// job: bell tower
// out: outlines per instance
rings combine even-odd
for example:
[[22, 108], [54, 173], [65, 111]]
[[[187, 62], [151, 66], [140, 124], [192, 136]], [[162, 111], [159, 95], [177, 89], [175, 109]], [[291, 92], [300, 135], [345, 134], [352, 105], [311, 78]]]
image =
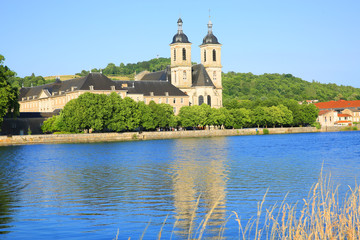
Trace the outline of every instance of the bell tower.
[[207, 25], [208, 27], [208, 32], [206, 36], [204, 37], [203, 42], [200, 46], [201, 56], [201, 62], [204, 66], [209, 76], [217, 89], [221, 90], [222, 88], [222, 80], [221, 75], [222, 71], [221, 58], [221, 46], [222, 46], [218, 41], [218, 40], [212, 31], [212, 27], [213, 25], [210, 19]]
[[191, 60], [191, 44], [188, 40], [187, 36], [183, 32], [182, 27], [183, 23], [180, 17], [177, 22], [178, 28], [177, 34], [174, 35], [172, 43], [170, 44], [171, 68], [171, 83], [175, 86], [181, 88], [186, 88], [191, 87], [192, 83]]

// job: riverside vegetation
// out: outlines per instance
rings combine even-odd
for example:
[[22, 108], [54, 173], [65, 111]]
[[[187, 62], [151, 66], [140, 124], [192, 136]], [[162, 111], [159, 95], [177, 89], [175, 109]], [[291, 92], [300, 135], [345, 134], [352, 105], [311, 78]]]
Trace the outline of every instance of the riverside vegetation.
[[[339, 196], [338, 186], [333, 185], [330, 176], [324, 178], [321, 173], [318, 182], [310, 189], [308, 197], [297, 203], [287, 203], [286, 196], [282, 202], [264, 210], [263, 205], [266, 200], [266, 192], [262, 201], [258, 203], [257, 214], [244, 225], [241, 222], [241, 215], [233, 211], [224, 222], [219, 231], [212, 239], [225, 239], [224, 235], [227, 228], [226, 226], [229, 221], [236, 221], [238, 235], [231, 238], [244, 240], [251, 239], [257, 240], [264, 239], [277, 240], [294, 239], [298, 240], [307, 239], [360, 239], [360, 186], [356, 185], [353, 189], [349, 186], [348, 192], [342, 200]], [[188, 239], [203, 239], [203, 237], [212, 214], [218, 205], [217, 201], [212, 207], [198, 226], [194, 226], [194, 217], [197, 208], [194, 209], [188, 233]], [[162, 235], [162, 230], [166, 222], [166, 217], [156, 239], [160, 240]], [[143, 239], [150, 224], [149, 222], [140, 239]], [[197, 207], [201, 196], [200, 195], [195, 206]], [[114, 239], [118, 240], [119, 231]], [[176, 228], [177, 220], [172, 228]]]
[[295, 100], [282, 102], [276, 101], [242, 102], [234, 101], [222, 108], [216, 109], [204, 104], [200, 106], [185, 106], [181, 108], [179, 114], [175, 117], [172, 107], [168, 104], [162, 103], [157, 105], [153, 100], [147, 105], [143, 102], [136, 102], [128, 97], [122, 99], [118, 94], [114, 93], [109, 95], [102, 94], [84, 93], [77, 98], [69, 101], [59, 115], [54, 116], [45, 121], [42, 127], [43, 132], [47, 133], [56, 132], [66, 132], [77, 133], [93, 131], [98, 132], [115, 132], [141, 130], [153, 130], [159, 128], [164, 128], [166, 129], [178, 127], [187, 128], [202, 128], [206, 126], [223, 126], [226, 128], [238, 128], [258, 126], [268, 127], [308, 125], [314, 123], [318, 114], [318, 109], [313, 105], [299, 105]]
[[[123, 101], [117, 99], [113, 96], [108, 98], [104, 97], [91, 97], [87, 95], [80, 100], [68, 104], [60, 116], [49, 119], [43, 128], [45, 132], [80, 132], [91, 129], [98, 132], [111, 131], [131, 131], [136, 129], [151, 130], [158, 128], [181, 127], [202, 127], [207, 125], [222, 126], [226, 128], [294, 126], [305, 126], [314, 124], [318, 111], [314, 105], [299, 105], [297, 101], [303, 101], [307, 99], [317, 99], [322, 101], [342, 99], [353, 100], [360, 99], [360, 89], [347, 86], [338, 86], [334, 84], [322, 84], [314, 81], [311, 83], [295, 77], [290, 74], [271, 74], [255, 75], [251, 73], [238, 73], [231, 72], [222, 74], [223, 86], [224, 108], [218, 109], [211, 109], [205, 106], [199, 106], [183, 107], [177, 117], [172, 114], [169, 107], [164, 104], [151, 103], [149, 107], [139, 103], [135, 103], [128, 99]], [[7, 101], [2, 102], [0, 114], [1, 121], [6, 112], [16, 116], [18, 112], [17, 93], [16, 88], [41, 85], [55, 81], [55, 79], [46, 79], [40, 76], [33, 75], [23, 78], [17, 77], [15, 72], [10, 71], [7, 67], [3, 65], [4, 57], [0, 55], [1, 59], [0, 64], [4, 82], [8, 86], [1, 89], [7, 93]], [[134, 77], [134, 73], [144, 71], [155, 71], [162, 70], [171, 63], [169, 58], [160, 58], [131, 64], [121, 64], [117, 66], [111, 62], [103, 69], [92, 69], [92, 72], [102, 72], [111, 78], [125, 77], [130, 79]], [[85, 99], [96, 105], [98, 109], [88, 104], [89, 110], [80, 109], [84, 113], [79, 113], [75, 116], [70, 116], [71, 112], [66, 109], [75, 109], [75, 106], [86, 106]], [[110, 110], [110, 113], [105, 113], [98, 105], [100, 101], [108, 105], [104, 109]], [[90, 73], [84, 70], [75, 75], [79, 77]], [[111, 101], [122, 104], [120, 106], [110, 106]], [[125, 105], [136, 112], [131, 113], [124, 109]], [[75, 126], [71, 127], [69, 123], [72, 119]], [[85, 123], [78, 123], [81, 118]]]

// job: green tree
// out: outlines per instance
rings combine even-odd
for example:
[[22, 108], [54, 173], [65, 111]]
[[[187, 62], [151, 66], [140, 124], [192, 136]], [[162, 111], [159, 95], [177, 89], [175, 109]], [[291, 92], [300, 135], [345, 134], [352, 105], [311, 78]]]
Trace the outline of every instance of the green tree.
[[287, 125], [291, 125], [293, 122], [293, 116], [292, 111], [291, 111], [285, 106], [281, 104], [277, 106], [279, 108], [280, 112], [280, 121], [278, 123], [282, 126]]
[[140, 125], [143, 129], [148, 130], [152, 130], [156, 128], [156, 127], [152, 113], [151, 108], [143, 102], [141, 101], [139, 102], [138, 103], [138, 107], [140, 111], [141, 115], [140, 120]]
[[194, 127], [198, 126], [201, 120], [201, 116], [196, 112], [199, 108], [199, 106], [195, 106], [183, 106], [180, 110], [180, 111], [178, 115], [180, 119], [181, 126], [184, 127]]
[[289, 125], [294, 126], [298, 126], [302, 124], [303, 124], [305, 115], [303, 114], [305, 114], [302, 108], [302, 105], [299, 104], [298, 101], [294, 100], [287, 100], [282, 102], [282, 104], [288, 108], [292, 113], [293, 119], [292, 123]]
[[258, 106], [253, 110], [252, 121], [253, 124], [257, 125], [257, 127], [264, 126], [267, 128], [268, 124], [271, 122], [271, 118], [269, 109], [268, 107], [264, 107]]
[[60, 126], [61, 119], [61, 115], [55, 115], [50, 118], [49, 118], [45, 121], [44, 121], [42, 126], [41, 127], [43, 133], [52, 133], [57, 131], [61, 131], [61, 124]]
[[111, 111], [109, 111], [110, 106], [107, 101], [107, 96], [104, 94], [95, 94], [87, 92], [81, 95], [76, 99], [69, 101], [61, 112], [62, 116], [61, 120], [62, 120], [63, 131], [75, 132], [79, 132], [84, 130], [88, 131], [91, 129], [95, 131], [102, 131], [105, 129], [107, 121], [111, 118]]
[[304, 118], [303, 125], [309, 125], [313, 124], [316, 120], [318, 116], [319, 112], [319, 109], [313, 104], [303, 104], [302, 107], [304, 114]]
[[4, 65], [5, 58], [1, 55], [0, 56], [0, 125], [1, 127], [3, 121], [3, 117], [8, 113], [12, 116], [14, 117], [18, 115], [19, 111], [18, 96], [18, 92], [17, 88], [13, 87], [8, 83], [8, 79], [11, 77], [15, 76], [15, 73], [11, 71], [8, 67]]
[[[240, 109], [232, 109], [229, 111], [231, 116], [232, 116], [233, 122], [233, 123], [231, 126], [237, 129], [242, 128], [249, 125], [252, 122], [251, 117], [252, 113], [251, 110], [243, 108], [238, 108]], [[230, 125], [227, 125], [227, 127], [230, 127]]]
[[163, 103], [159, 104], [157, 104], [153, 101], [150, 101], [149, 106], [152, 112], [153, 118], [154, 118], [154, 122], [156, 127], [169, 127], [171, 122], [172, 122], [172, 119], [174, 116], [173, 108], [168, 104]]
[[212, 107], [208, 118], [207, 125], [209, 125], [220, 126], [225, 125], [227, 119], [231, 118], [229, 111], [225, 108], [221, 108], [217, 109]]

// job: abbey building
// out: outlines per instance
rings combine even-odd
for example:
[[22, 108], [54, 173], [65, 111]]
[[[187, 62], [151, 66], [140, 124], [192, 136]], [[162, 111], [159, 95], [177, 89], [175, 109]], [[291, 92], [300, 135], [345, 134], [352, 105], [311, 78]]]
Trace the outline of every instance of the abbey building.
[[191, 43], [183, 32], [182, 27], [183, 23], [181, 18], [177, 21], [178, 29], [170, 44], [171, 60], [171, 65], [162, 71], [154, 72], [143, 72], [135, 76], [135, 81], [114, 81], [99, 73], [91, 73], [84, 77], [63, 81], [57, 80], [56, 82], [40, 86], [25, 88], [20, 89], [19, 99], [20, 107], [20, 112], [53, 112], [63, 108], [66, 103], [84, 93], [89, 92], [101, 94], [108, 94], [115, 92], [123, 97], [129, 97], [136, 101], [143, 101], [147, 104], [151, 101], [158, 103], [166, 103], [172, 106], [175, 114], [179, 113], [181, 107], [185, 106], [207, 104], [213, 107], [218, 108], [222, 106], [221, 51], [221, 45], [213, 33], [211, 20], [208, 24], [208, 32], [200, 46], [201, 64], [192, 65], [191, 60]]

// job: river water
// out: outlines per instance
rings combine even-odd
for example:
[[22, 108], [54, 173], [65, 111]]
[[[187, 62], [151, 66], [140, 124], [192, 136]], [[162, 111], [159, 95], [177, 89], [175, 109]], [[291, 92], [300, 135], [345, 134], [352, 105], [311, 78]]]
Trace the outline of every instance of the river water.
[[[277, 202], [281, 202], [288, 193], [287, 201], [294, 203], [306, 198], [311, 187], [317, 180], [322, 168], [325, 175], [331, 173], [334, 184], [340, 184], [340, 189], [346, 189], [347, 185], [354, 186], [356, 180], [360, 175], [360, 132], [340, 132], [336, 133], [319, 133], [201, 138], [110, 143], [79, 144], [36, 145], [0, 147], [0, 239], [114, 239], [118, 230], [120, 239], [139, 239], [144, 232], [144, 239], [155, 239], [160, 231], [163, 239], [186, 239], [191, 224], [195, 233], [199, 224], [215, 203], [217, 204], [204, 235], [206, 239], [217, 235], [222, 224], [233, 211], [237, 212], [245, 224], [248, 219], [256, 216], [257, 204], [268, 190], [264, 208], [268, 208]], [[232, 217], [227, 224], [225, 232], [226, 239], [233, 239], [238, 230], [236, 221]]]

